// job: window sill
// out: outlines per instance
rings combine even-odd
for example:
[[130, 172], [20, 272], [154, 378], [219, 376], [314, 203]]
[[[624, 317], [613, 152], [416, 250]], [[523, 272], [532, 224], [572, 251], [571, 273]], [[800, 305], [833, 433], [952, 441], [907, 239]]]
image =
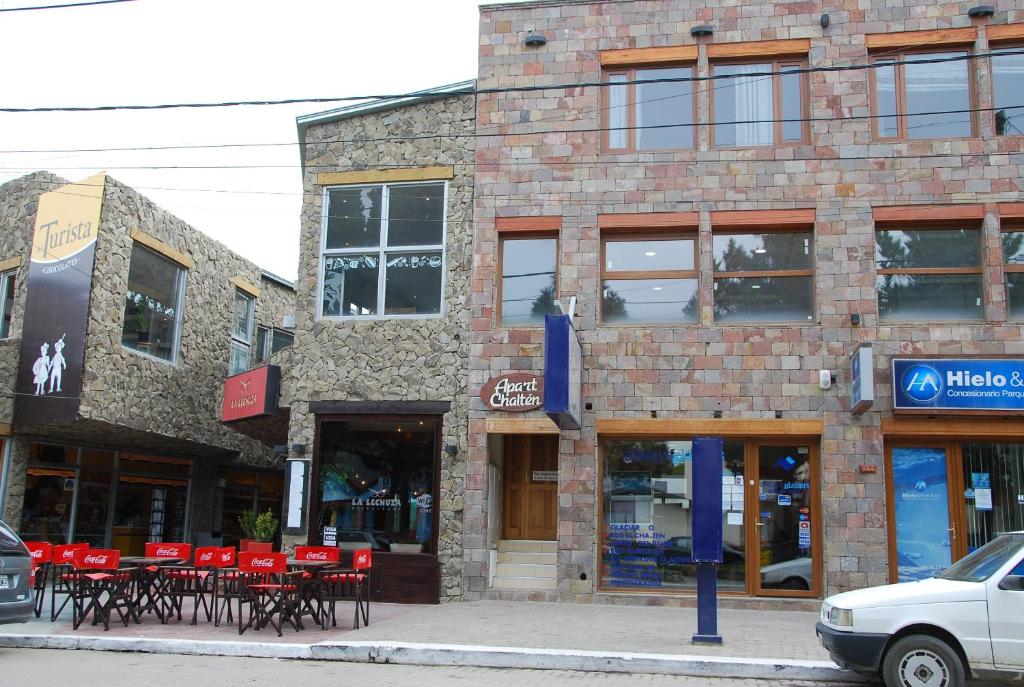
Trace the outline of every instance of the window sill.
[[700, 322], [692, 321], [694, 322], [652, 322], [648, 323], [642, 322], [610, 323], [598, 322], [598, 327], [622, 329], [620, 328], [656, 328], [660, 329], [671, 328], [689, 328], [702, 326]]
[[720, 146], [712, 144], [710, 148], [709, 152], [721, 151], [722, 152], [753, 150], [792, 149], [793, 148], [810, 146], [814, 145], [808, 141], [788, 141], [790, 142], [737, 146]]
[[381, 315], [359, 316], [332, 316], [318, 315], [315, 322], [330, 322], [335, 323], [358, 322], [369, 322], [399, 320], [439, 320], [445, 317], [448, 313], [437, 313], [439, 314], [421, 315]]
[[876, 327], [907, 327], [930, 326], [983, 325], [997, 325], [1001, 323], [984, 320], [967, 319], [961, 320], [938, 319], [934, 320], [884, 320], [879, 318]]
[[177, 353], [171, 361], [136, 349], [131, 348], [122, 344], [121, 348], [122, 352], [126, 352], [143, 358], [149, 360], [174, 367], [178, 367], [178, 357]]

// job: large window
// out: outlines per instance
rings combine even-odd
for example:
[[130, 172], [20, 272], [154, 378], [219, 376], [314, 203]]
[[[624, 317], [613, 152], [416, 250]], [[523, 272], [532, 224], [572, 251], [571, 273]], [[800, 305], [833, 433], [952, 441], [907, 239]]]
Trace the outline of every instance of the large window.
[[1002, 237], [1007, 308], [1007, 318], [1017, 320], [1024, 319], [1024, 226], [1019, 226], [1003, 232]]
[[991, 59], [994, 97], [996, 131], [997, 135], [1024, 135], [1024, 102], [1021, 97], [1024, 92], [1024, 54], [1006, 54], [1011, 52], [1020, 53], [1024, 45], [1019, 45], [1012, 48], [1002, 48], [993, 50], [993, 55]]
[[772, 322], [776, 321], [805, 322], [814, 319], [812, 234], [803, 230], [768, 233], [744, 234], [716, 233], [713, 238], [714, 290], [714, 317], [716, 322]]
[[389, 317], [420, 317], [441, 314], [444, 253], [446, 185], [442, 182], [428, 183], [341, 187], [330, 188], [325, 191], [322, 249], [321, 314], [325, 317], [356, 318]]
[[11, 328], [15, 297], [16, 270], [11, 270], [0, 274], [0, 339], [11, 337]]
[[982, 288], [981, 233], [979, 229], [939, 228], [909, 228], [905, 229], [884, 229], [876, 232], [876, 282], [880, 320], [935, 321], [962, 320], [982, 320], [984, 316]]
[[180, 324], [180, 314], [185, 278], [185, 270], [169, 260], [135, 242], [132, 249], [122, 336], [122, 346], [171, 362], [176, 359]]
[[248, 370], [250, 366], [255, 300], [252, 296], [236, 288], [234, 296], [230, 352], [229, 375], [237, 374]]
[[558, 313], [555, 303], [557, 299], [557, 261], [558, 241], [555, 236], [516, 236], [502, 238], [500, 252], [501, 273], [500, 278], [500, 320], [503, 325], [543, 325], [545, 315]]
[[629, 324], [640, 323], [663, 324], [697, 322], [699, 318], [698, 291], [698, 274], [696, 262], [695, 237], [650, 235], [644, 238], [632, 235], [620, 237], [612, 236], [602, 239], [601, 321], [606, 324]]
[[[630, 69], [608, 73], [607, 102], [608, 150], [621, 150], [693, 149], [693, 123], [695, 119], [695, 102], [693, 95], [692, 69], [689, 65], [664, 68]], [[650, 83], [629, 83], [637, 81]]]
[[972, 135], [974, 127], [969, 71], [970, 60], [927, 62], [968, 55], [965, 51], [951, 52], [910, 53], [876, 58], [871, 73], [874, 85], [874, 94], [872, 110], [876, 139], [891, 140], [968, 137]]
[[714, 105], [714, 145], [722, 147], [768, 146], [806, 141], [806, 116], [805, 74], [800, 71], [807, 66], [803, 61], [782, 60], [748, 64], [721, 64], [712, 66], [712, 97]]

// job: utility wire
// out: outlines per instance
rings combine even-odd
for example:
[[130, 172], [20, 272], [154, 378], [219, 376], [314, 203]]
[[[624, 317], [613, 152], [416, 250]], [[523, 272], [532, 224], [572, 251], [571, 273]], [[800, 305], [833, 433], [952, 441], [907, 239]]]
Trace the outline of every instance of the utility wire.
[[10, 113], [133, 111], [176, 109], [196, 109], [247, 106], [267, 106], [362, 101], [371, 106], [375, 101], [426, 97], [438, 99], [467, 95], [485, 95], [575, 89], [592, 87], [605, 88], [612, 86], [711, 81], [742, 78], [747, 79], [780, 75], [828, 72], [855, 71], [910, 64], [932, 64], [990, 58], [994, 55], [1024, 55], [1023, 49], [981, 53], [972, 53], [925, 59], [887, 60], [883, 63], [873, 62], [861, 65], [840, 65], [792, 68], [740, 74], [713, 74], [706, 76], [672, 77], [626, 80], [613, 83], [605, 81], [594, 81], [558, 84], [485, 88], [472, 87], [437, 93], [426, 92], [309, 98], [274, 99], [179, 103], [82, 106], [1, 107], [0, 112]]
[[92, 0], [84, 2], [35, 6], [28, 6], [8, 8], [0, 8], [0, 12], [17, 12], [24, 11], [45, 10], [92, 6], [131, 2], [135, 2], [137, 0]]

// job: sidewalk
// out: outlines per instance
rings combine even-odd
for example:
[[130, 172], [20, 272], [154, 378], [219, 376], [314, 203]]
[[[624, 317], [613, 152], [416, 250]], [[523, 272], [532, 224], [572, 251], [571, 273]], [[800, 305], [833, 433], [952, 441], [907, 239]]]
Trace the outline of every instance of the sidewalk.
[[857, 681], [857, 676], [836, 668], [814, 635], [814, 612], [719, 609], [719, 631], [725, 641], [722, 646], [694, 645], [689, 642], [696, 629], [696, 609], [639, 606], [497, 601], [480, 601], [429, 606], [371, 604], [371, 626], [352, 631], [350, 606], [338, 612], [340, 626], [324, 632], [318, 628], [297, 632], [287, 627], [282, 638], [267, 629], [238, 636], [236, 625], [216, 627], [202, 619], [196, 627], [186, 619], [162, 625], [150, 615], [139, 625], [112, 624], [109, 633], [90, 625], [72, 631], [69, 617], [50, 624], [47, 616], [24, 625], [0, 625], [0, 647], [63, 648], [415, 664], [658, 673], [717, 677]]

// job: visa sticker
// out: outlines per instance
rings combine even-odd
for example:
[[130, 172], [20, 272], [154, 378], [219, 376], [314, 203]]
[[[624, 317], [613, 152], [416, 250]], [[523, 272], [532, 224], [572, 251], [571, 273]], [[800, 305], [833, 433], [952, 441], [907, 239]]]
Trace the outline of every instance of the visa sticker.
[[790, 495], [779, 494], [777, 498], [777, 502], [779, 506], [788, 506], [792, 505], [792, 499]]

